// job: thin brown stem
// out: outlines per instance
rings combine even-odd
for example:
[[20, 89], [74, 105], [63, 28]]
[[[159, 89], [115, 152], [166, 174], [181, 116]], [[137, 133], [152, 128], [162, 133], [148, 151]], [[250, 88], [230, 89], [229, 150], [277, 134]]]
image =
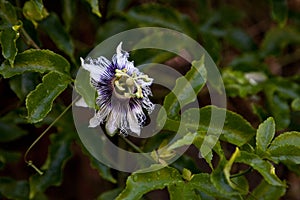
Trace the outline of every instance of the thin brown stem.
[[32, 47], [36, 49], [40, 49], [40, 48], [34, 41], [26, 31], [23, 27], [19, 30], [21, 31], [21, 35], [22, 35], [24, 40], [27, 45]]

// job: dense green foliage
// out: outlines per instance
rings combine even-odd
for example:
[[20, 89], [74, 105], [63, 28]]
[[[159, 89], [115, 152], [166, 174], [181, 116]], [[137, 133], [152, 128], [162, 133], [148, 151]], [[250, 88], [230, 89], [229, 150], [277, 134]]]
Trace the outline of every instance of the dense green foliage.
[[[185, 1], [155, 1], [121, 0], [100, 1], [94, 0], [65, 0], [61, 1], [43, 0], [0, 0], [0, 42], [1, 46], [0, 87], [1, 98], [0, 125], [0, 198], [17, 199], [59, 199], [158, 199], [157, 195], [165, 199], [279, 199], [283, 196], [292, 200], [300, 197], [292, 189], [300, 186], [300, 157], [300, 45], [300, 4], [296, 0], [289, 3], [285, 0], [255, 1], [226, 1], [191, 0]], [[79, 57], [85, 57], [98, 43], [115, 34], [128, 29], [146, 26], [156, 26], [170, 28], [184, 33], [196, 40], [208, 51], [218, 66], [223, 78], [228, 99], [228, 110], [209, 105], [209, 98], [205, 86], [207, 76], [203, 60], [194, 61], [188, 72], [180, 61], [172, 63], [172, 56], [148, 51], [142, 55], [137, 52], [131, 56], [137, 65], [149, 62], [171, 63], [175, 68], [184, 73], [186, 79], [180, 78], [176, 81], [173, 92], [153, 89], [155, 102], [161, 102], [167, 111], [166, 120], [161, 132], [154, 137], [138, 143], [139, 148], [146, 152], [157, 150], [170, 140], [179, 127], [180, 119], [185, 123], [181, 130], [186, 135], [181, 139], [176, 141], [167, 149], [156, 154], [157, 165], [164, 164], [163, 160], [175, 149], [191, 144], [191, 149], [174, 163], [169, 166], [152, 172], [128, 174], [111, 169], [93, 158], [82, 146], [75, 129], [70, 106], [73, 87], [80, 93], [90, 92], [74, 81], [80, 62]], [[210, 125], [211, 111], [222, 114], [227, 113], [223, 130], [213, 130], [222, 133], [220, 138], [214, 141], [213, 152], [200, 148]], [[27, 149], [32, 143], [51, 123], [51, 128], [28, 154], [29, 159], [23, 160]], [[187, 105], [198, 97], [201, 108], [188, 108], [180, 114], [181, 106]], [[132, 149], [115, 135], [113, 139], [124, 148]], [[25, 165], [41, 168], [40, 174]], [[185, 79], [189, 81], [191, 87], [183, 87]], [[196, 115], [201, 115], [201, 120], [194, 120]], [[195, 156], [199, 151], [203, 158]], [[195, 92], [199, 96], [191, 95]]]

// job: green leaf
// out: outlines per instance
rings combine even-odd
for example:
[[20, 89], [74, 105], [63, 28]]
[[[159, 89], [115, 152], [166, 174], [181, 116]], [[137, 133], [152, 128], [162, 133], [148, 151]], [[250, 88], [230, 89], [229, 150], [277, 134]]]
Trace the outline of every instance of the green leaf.
[[296, 164], [300, 164], [300, 132], [294, 132], [296, 131], [292, 132], [286, 132], [280, 135], [274, 139], [267, 151], [271, 155], [271, 159], [276, 162], [282, 161], [283, 162], [291, 162]]
[[39, 21], [47, 17], [48, 16], [48, 12], [47, 11], [44, 7], [40, 8], [41, 6], [38, 2], [37, 0], [33, 0], [29, 1], [26, 1], [23, 8], [23, 14], [25, 18], [29, 20], [33, 23], [35, 27], [38, 25], [37, 21]]
[[214, 198], [221, 199], [241, 199], [238, 195], [234, 195], [232, 196], [226, 193], [223, 193], [216, 189], [212, 182], [211, 183], [211, 178], [209, 174], [203, 173], [199, 173], [201, 174], [194, 174], [191, 180], [190, 181], [182, 182], [177, 182], [168, 186], [168, 189], [171, 199], [177, 200], [178, 199], [216, 199]]
[[74, 14], [76, 11], [76, 7], [77, 3], [72, 0], [65, 0], [61, 2], [62, 4], [63, 11], [62, 12], [62, 16], [65, 26], [65, 28], [68, 32], [70, 29], [75, 16]]
[[40, 11], [38, 12], [42, 14], [43, 10], [44, 7], [43, 2], [42, 0], [30, 0], [37, 8], [38, 11]]
[[231, 196], [240, 194], [240, 191], [237, 190], [231, 187], [227, 180], [226, 176], [223, 170], [224, 170], [225, 166], [227, 162], [225, 159], [222, 159], [219, 163], [218, 167], [211, 173], [211, 178], [210, 176], [211, 181], [215, 187], [216, 187], [219, 192], [220, 193], [225, 194]]
[[98, 17], [102, 17], [101, 12], [100, 14], [98, 0], [84, 0], [90, 5], [92, 9], [92, 12], [98, 16]]
[[295, 81], [291, 79], [287, 78], [279, 77], [275, 77], [277, 78], [270, 79], [268, 83], [269, 84], [273, 84], [276, 90], [280, 96], [281, 97], [284, 99], [289, 99], [300, 98], [300, 85]]
[[12, 26], [18, 23], [17, 15], [16, 12], [15, 8], [9, 1], [1, 0], [0, 3], [0, 19], [1, 17], [3, 21], [11, 25]]
[[77, 74], [74, 85], [76, 90], [79, 94], [84, 100], [87, 105], [91, 108], [96, 108], [95, 102], [96, 96], [96, 92], [95, 88], [91, 85], [90, 80], [90, 74], [88, 71], [80, 69]]
[[282, 28], [286, 23], [288, 18], [288, 5], [286, 0], [271, 0], [271, 11], [272, 9], [271, 15], [274, 20], [279, 23], [279, 24]]
[[275, 173], [275, 169], [273, 165], [269, 162], [262, 159], [257, 155], [256, 154], [243, 151], [240, 151], [240, 155], [236, 157], [236, 160], [234, 161], [246, 164], [250, 166], [254, 169], [258, 171], [269, 184], [276, 186], [285, 186], [285, 184], [277, 177]]
[[287, 188], [278, 186], [271, 185], [267, 182], [264, 180], [262, 180], [260, 184], [255, 188], [251, 194], [247, 199], [248, 200], [258, 200], [256, 199], [263, 200], [271, 200], [280, 199], [285, 193]]
[[[27, 121], [24, 116], [26, 115], [26, 111], [25, 107], [19, 107], [21, 108], [16, 108], [12, 110], [2, 117], [1, 120], [3, 120], [3, 122], [7, 123], [11, 123], [17, 125], [26, 124], [27, 122]], [[23, 126], [22, 130], [24, 128]]]
[[261, 71], [266, 72], [268, 71], [267, 66], [260, 60], [262, 59], [258, 51], [253, 52], [245, 53], [244, 53], [239, 56], [235, 57], [229, 64], [233, 70], [238, 71], [246, 72], [255, 71]]
[[194, 139], [197, 134], [198, 133], [188, 133], [185, 135], [180, 139], [179, 139], [172, 144], [168, 147], [168, 150], [172, 150], [186, 145], [191, 145], [193, 143]]
[[206, 76], [207, 78], [206, 70], [204, 66], [204, 56], [202, 56], [201, 60], [192, 62], [192, 67], [187, 73], [184, 77], [179, 78], [176, 80], [176, 84], [171, 94], [170, 92], [165, 98], [164, 103], [164, 107], [167, 113], [169, 118], [174, 119], [178, 119], [178, 115], [181, 108], [186, 105], [196, 100], [197, 95], [201, 90], [204, 86], [206, 82]]
[[[218, 141], [218, 138], [212, 138], [208, 136], [206, 136], [206, 132], [198, 132], [197, 136], [194, 139], [193, 143], [199, 150], [199, 157], [204, 157], [204, 158], [209, 165], [211, 169], [215, 169], [214, 168], [212, 164], [213, 152], [212, 150], [214, 150], [220, 158], [225, 158], [225, 156], [220, 144], [220, 141]], [[203, 150], [203, 145], [210, 149], [209, 150], [208, 154], [207, 152], [202, 152]], [[204, 144], [204, 139], [206, 139], [205, 142]], [[206, 153], [206, 155], [204, 154]]]
[[5, 164], [19, 161], [21, 157], [22, 156], [20, 152], [11, 151], [5, 150], [1, 150], [0, 148], [0, 168], [1, 170], [4, 165], [5, 167]]
[[264, 153], [267, 149], [271, 142], [275, 134], [275, 123], [273, 118], [271, 117], [269, 117], [269, 118], [259, 125], [258, 130], [257, 128], [256, 143], [256, 148], [259, 152]]
[[[196, 122], [193, 116], [196, 116], [199, 109], [195, 109], [193, 108], [186, 111], [181, 115], [184, 120], [185, 125], [188, 129], [192, 130], [197, 127], [201, 131], [208, 131], [218, 133], [222, 130], [221, 139], [238, 146], [241, 146], [248, 142], [255, 134], [255, 130], [248, 121], [247, 121], [241, 116], [235, 113], [225, 109], [212, 106], [207, 106], [200, 109], [200, 122]], [[211, 123], [212, 111], [215, 116], [222, 117], [226, 114], [225, 122], [223, 127], [218, 127], [215, 123]], [[223, 120], [221, 119], [212, 119], [215, 120]]]
[[220, 60], [221, 50], [221, 46], [219, 40], [216, 36], [214, 36], [210, 33], [202, 33], [201, 38], [202, 36], [203, 44], [203, 45], [208, 52], [209, 54], [216, 63], [218, 63]]
[[[189, 109], [182, 114], [181, 119], [182, 117], [181, 125], [187, 132], [194, 131], [206, 132], [209, 131], [210, 133], [207, 139], [212, 140], [214, 144], [217, 142], [219, 135], [221, 140], [223, 140], [238, 146], [242, 146], [248, 142], [255, 134], [255, 130], [248, 121], [247, 121], [241, 116], [235, 113], [222, 108], [220, 108], [213, 106], [207, 106], [200, 109], [193, 108]], [[180, 122], [171, 119], [167, 119], [163, 129], [177, 132], [179, 130]], [[212, 113], [214, 113], [214, 116], [218, 118], [212, 120], [219, 120], [221, 122], [225, 119], [221, 119], [226, 116], [223, 128], [221, 123], [215, 123], [211, 122]], [[207, 141], [204, 143], [208, 144], [211, 143]], [[196, 120], [200, 117], [200, 121]]]
[[251, 104], [251, 107], [253, 112], [259, 119], [259, 121], [263, 121], [263, 120], [268, 118], [268, 114], [265, 108], [262, 105], [254, 104], [255, 103]]
[[47, 50], [38, 50], [30, 49], [18, 54], [15, 59], [14, 67], [12, 68], [8, 62], [7, 61], [3, 62], [0, 68], [0, 74], [2, 74], [4, 78], [9, 78], [16, 75], [21, 74], [25, 72], [36, 72], [43, 73], [51, 71], [54, 71], [68, 74], [70, 68], [70, 64], [69, 63], [66, 59], [59, 55], [51, 51]]
[[[232, 181], [230, 173], [232, 166], [238, 156], [240, 156], [240, 152], [239, 148], [236, 148], [235, 152], [234, 152], [229, 160], [225, 165], [223, 171], [226, 179], [228, 183], [233, 189], [237, 190], [242, 194], [247, 194], [249, 188], [247, 184], [246, 187], [246, 188], [241, 187], [241, 184], [235, 183], [237, 182]], [[240, 176], [239, 178], [241, 178]]]
[[18, 127], [16, 123], [10, 123], [12, 122], [11, 119], [0, 119], [0, 142], [9, 142], [19, 138], [27, 134], [26, 133], [22, 128]]
[[[252, 72], [246, 73], [241, 71], [237, 71], [229, 69], [223, 70], [222, 75], [222, 76], [226, 90], [226, 94], [232, 97], [234, 97], [239, 96], [243, 98], [249, 95], [252, 95], [257, 93], [263, 89], [262, 85], [258, 84], [266, 79], [266, 78], [265, 74], [261, 72]], [[253, 75], [251, 76], [256, 78], [254, 79], [250, 79], [248, 75]]]
[[95, 159], [96, 158], [90, 156], [91, 164], [92, 167], [96, 169], [99, 173], [99, 174], [103, 179], [111, 182], [112, 183], [117, 183], [116, 179], [111, 175], [110, 168], [107, 166], [103, 164], [99, 161]]
[[149, 4], [142, 4], [142, 5], [131, 8], [125, 17], [134, 24], [138, 24], [140, 26], [157, 26], [164, 27], [168, 28], [187, 33], [193, 37], [196, 37], [195, 28], [191, 28], [193, 27], [193, 25], [190, 19], [176, 10], [171, 7], [167, 7], [162, 5], [151, 3], [147, 3]]
[[238, 50], [243, 51], [250, 51], [255, 49], [255, 44], [253, 40], [244, 30], [237, 28], [232, 28], [228, 30], [228, 31], [225, 38], [226, 38], [226, 42], [228, 42], [233, 46], [237, 48]]
[[2, 54], [4, 58], [9, 60], [10, 65], [13, 67], [15, 57], [17, 54], [18, 50], [16, 46], [16, 42], [19, 36], [19, 33], [15, 30], [12, 28], [11, 27], [4, 29], [0, 34], [0, 41], [2, 48]]
[[[144, 49], [141, 51], [136, 51], [131, 54], [131, 58], [135, 61], [134, 62], [137, 66], [149, 63], [163, 63], [175, 57], [175, 54], [161, 50], [155, 49]], [[136, 45], [139, 46], [145, 44], [145, 45], [150, 44], [154, 39], [154, 37], [158, 44], [159, 43], [163, 40], [162, 44], [167, 45], [165, 46], [169, 45], [164, 38], [166, 38], [167, 37], [159, 36], [160, 41], [157, 40], [157, 35], [153, 34], [153, 35], [146, 37], [143, 39], [139, 40], [139, 43]], [[174, 79], [173, 77], [169, 79], [171, 80]], [[176, 48], [177, 50], [177, 47], [174, 47], [174, 49]], [[167, 74], [171, 76], [173, 75], [169, 74]], [[167, 38], [170, 39], [170, 37]], [[179, 46], [178, 50], [180, 48]], [[168, 78], [167, 76], [166, 79]]]
[[244, 176], [239, 176], [231, 179], [230, 172], [232, 165], [237, 157], [240, 156], [240, 152], [238, 148], [236, 148], [236, 150], [233, 154], [229, 161], [226, 160], [225, 156], [221, 155], [220, 157], [220, 161], [216, 169], [212, 171], [211, 177], [211, 181], [220, 193], [227, 196], [230, 196], [230, 199], [242, 199], [241, 194], [247, 194], [249, 189], [248, 181], [247, 180]]
[[264, 91], [266, 95], [267, 101], [267, 108], [274, 118], [276, 123], [276, 128], [277, 130], [281, 130], [287, 128], [290, 124], [291, 120], [290, 111], [291, 113], [290, 106], [290, 102], [295, 99], [300, 98], [300, 87], [298, 83], [291, 79], [279, 77], [277, 77], [268, 80], [265, 85]]
[[42, 120], [49, 113], [52, 108], [53, 101], [57, 98], [59, 94], [63, 92], [67, 87], [67, 86], [71, 81], [70, 77], [56, 72], [51, 72], [49, 73], [43, 77], [42, 83], [41, 83], [37, 86], [35, 90], [31, 91], [28, 95], [26, 99], [26, 107], [28, 111], [28, 121], [31, 123], [36, 123]]
[[29, 92], [35, 89], [36, 85], [38, 85], [40, 76], [37, 74], [33, 72], [26, 72], [28, 73], [24, 73], [18, 76], [15, 76], [9, 79], [10, 88], [11, 88], [21, 101], [22, 101], [25, 99]]
[[293, 100], [291, 104], [292, 110], [295, 111], [300, 111], [300, 98], [297, 98]]
[[271, 113], [275, 120], [277, 130], [281, 130], [286, 128], [289, 126], [290, 122], [290, 110], [288, 102], [283, 98], [285, 97], [281, 97], [276, 90], [277, 90], [277, 86], [275, 84], [271, 83], [272, 84], [267, 84], [264, 89], [266, 96], [268, 109]]
[[190, 184], [183, 182], [177, 182], [179, 183], [172, 184], [168, 186], [168, 189], [170, 197], [171, 200], [179, 200], [188, 199], [197, 200], [201, 200], [201, 196], [198, 193]]
[[298, 30], [291, 27], [280, 28], [276, 27], [276, 28], [271, 29], [267, 32], [263, 41], [261, 44], [261, 49], [260, 53], [261, 53], [263, 57], [269, 55], [278, 55], [286, 46], [290, 44], [295, 45], [300, 43], [300, 35]]
[[117, 189], [110, 190], [101, 194], [98, 198], [97, 196], [97, 200], [106, 200], [115, 199], [122, 190], [122, 188], [115, 188]]
[[218, 198], [231, 199], [236, 199], [235, 197], [227, 194], [228, 193], [223, 193], [221, 192], [217, 189], [216, 188], [211, 180], [211, 176], [209, 174], [203, 173], [199, 173], [201, 174], [194, 174], [194, 175], [191, 181], [187, 183], [189, 183], [195, 189], [210, 196]]
[[140, 199], [143, 195], [150, 191], [158, 189], [162, 189], [167, 186], [171, 184], [176, 184], [174, 183], [182, 182], [181, 176], [177, 170], [173, 168], [167, 167], [164, 168], [157, 171], [144, 173], [135, 173], [128, 177], [127, 181], [126, 182], [126, 187], [116, 199], [117, 200], [136, 200]]
[[278, 130], [282, 130], [288, 127], [290, 123], [290, 110], [288, 102], [283, 99], [283, 98], [276, 94], [274, 94], [272, 98], [272, 99], [267, 98], [269, 105], [268, 105], [271, 112], [275, 120], [276, 124], [276, 129]]
[[66, 31], [64, 27], [61, 23], [58, 17], [55, 13], [50, 13], [50, 15], [39, 23], [39, 28], [41, 28], [44, 32], [48, 34], [49, 36], [59, 49], [66, 53], [68, 55], [72, 58], [73, 58], [74, 48], [74, 46], [70, 37]]
[[130, 5], [131, 1], [132, 0], [121, 0], [123, 1], [117, 0], [112, 0], [108, 2], [108, 10], [107, 8], [108, 15], [109, 17], [113, 16], [113, 14], [121, 13], [123, 11]]
[[197, 165], [197, 164], [193, 158], [187, 155], [183, 154], [182, 156], [178, 158], [175, 162], [172, 163], [172, 167], [173, 167], [179, 170], [180, 171], [181, 171], [185, 168], [187, 168], [193, 173], [200, 173], [200, 171]]
[[[105, 23], [98, 27], [96, 35], [96, 40], [97, 42], [101, 42], [110, 37], [113, 35], [126, 31], [130, 29], [135, 28], [130, 22], [122, 18], [112, 18]], [[109, 3], [111, 2], [110, 0]], [[132, 57], [132, 54], [131, 55]]]
[[23, 180], [19, 181], [6, 177], [0, 177], [0, 190], [1, 198], [3, 194], [3, 196], [9, 199], [20, 200], [26, 200], [28, 199], [28, 195], [29, 187], [28, 182]]
[[48, 187], [53, 186], [57, 186], [61, 183], [63, 175], [62, 170], [67, 160], [70, 158], [71, 154], [70, 146], [72, 141], [71, 135], [65, 133], [63, 134], [54, 134], [50, 136], [51, 144], [49, 150], [48, 156], [46, 161], [42, 168], [46, 172], [42, 175], [36, 174], [30, 177], [29, 181], [30, 185], [30, 192], [29, 196], [32, 200], [38, 193], [44, 192]]

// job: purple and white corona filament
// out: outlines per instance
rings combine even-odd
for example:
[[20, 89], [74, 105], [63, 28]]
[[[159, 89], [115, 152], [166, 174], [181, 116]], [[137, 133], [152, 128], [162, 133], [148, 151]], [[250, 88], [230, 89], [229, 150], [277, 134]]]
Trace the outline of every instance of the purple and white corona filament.
[[[84, 69], [90, 72], [91, 82], [92, 86], [96, 89], [98, 95], [96, 99], [96, 103], [100, 109], [95, 111], [95, 115], [89, 120], [89, 127], [96, 127], [102, 123], [106, 122], [105, 126], [106, 130], [109, 135], [114, 135], [118, 130], [122, 133], [127, 133], [128, 130], [140, 136], [141, 128], [145, 124], [146, 116], [143, 110], [144, 109], [150, 114], [154, 109], [154, 104], [148, 99], [151, 94], [150, 86], [154, 80], [147, 75], [141, 72], [135, 67], [133, 62], [128, 61], [129, 53], [123, 50], [122, 49], [122, 41], [116, 49], [116, 54], [114, 54], [111, 61], [102, 56], [95, 59], [91, 58], [83, 59], [81, 57], [81, 64]], [[82, 103], [78, 102], [77, 104], [82, 106]]]

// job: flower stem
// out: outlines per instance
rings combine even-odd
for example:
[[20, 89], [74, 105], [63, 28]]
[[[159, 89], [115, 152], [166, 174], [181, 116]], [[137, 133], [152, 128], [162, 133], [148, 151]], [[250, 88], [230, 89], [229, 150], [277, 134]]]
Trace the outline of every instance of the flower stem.
[[151, 161], [154, 161], [154, 159], [150, 156], [144, 152], [137, 146], [125, 137], [124, 136], [120, 137], [130, 146], [136, 151], [140, 153], [144, 156]]

